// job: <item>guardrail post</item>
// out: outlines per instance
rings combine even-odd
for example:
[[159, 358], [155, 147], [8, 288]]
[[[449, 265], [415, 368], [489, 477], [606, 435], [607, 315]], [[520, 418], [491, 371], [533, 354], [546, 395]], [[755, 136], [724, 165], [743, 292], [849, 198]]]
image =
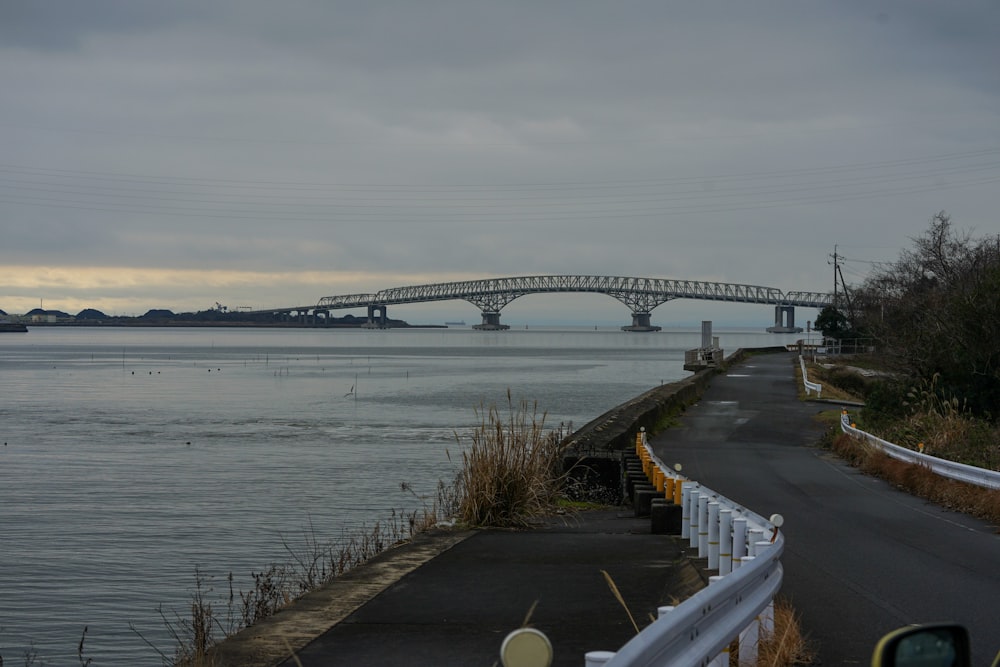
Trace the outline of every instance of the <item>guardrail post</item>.
[[698, 511], [697, 515], [698, 527], [697, 543], [698, 551], [698, 558], [703, 558], [707, 557], [708, 545], [708, 510], [709, 498], [707, 494], [699, 494], [698, 501]]
[[610, 659], [614, 657], [615, 653], [610, 651], [602, 651], [590, 651], [585, 654], [585, 667], [603, 667]]
[[[761, 613], [760, 618], [761, 625], [760, 632], [765, 637], [773, 635], [774, 631], [774, 603], [773, 599]], [[756, 549], [757, 557], [766, 557], [767, 551], [771, 549], [774, 545], [769, 541], [760, 541], [756, 543]]]
[[720, 509], [719, 514], [719, 560], [718, 567], [720, 576], [732, 573], [733, 537], [732, 533], [733, 511], [730, 509]]
[[719, 570], [720, 552], [720, 527], [719, 523], [720, 503], [716, 501], [708, 502], [708, 569]]
[[[756, 665], [758, 661], [758, 654], [760, 635], [760, 617], [758, 616], [740, 633], [739, 640], [738, 659], [741, 666], [747, 666]], [[741, 563], [747, 563], [755, 559], [752, 555], [740, 559]]]
[[[708, 664], [708, 667], [728, 667], [730, 654], [729, 643], [722, 650], [719, 655], [715, 656]], [[709, 586], [716, 584], [723, 580], [724, 577], [720, 575], [709, 576]]]

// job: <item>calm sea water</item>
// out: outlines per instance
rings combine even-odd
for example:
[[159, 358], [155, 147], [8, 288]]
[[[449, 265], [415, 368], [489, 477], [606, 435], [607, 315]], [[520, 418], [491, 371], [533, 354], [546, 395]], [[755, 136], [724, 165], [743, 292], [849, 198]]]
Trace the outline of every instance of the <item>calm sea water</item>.
[[[506, 394], [538, 404], [549, 426], [579, 425], [660, 383], [683, 378], [683, 351], [700, 345], [700, 332], [625, 333], [615, 330], [520, 330], [481, 333], [467, 329], [387, 330], [64, 329], [36, 328], [25, 334], [0, 334], [0, 616], [0, 654], [7, 665], [24, 664], [29, 654], [37, 665], [79, 664], [76, 651], [85, 625], [88, 629], [84, 653], [96, 665], [162, 665], [150, 642], [171, 657], [174, 646], [162, 617], [186, 616], [198, 570], [217, 596], [228, 592], [227, 575], [233, 572], [236, 588], [248, 589], [250, 572], [289, 561], [289, 547], [304, 550], [307, 534], [325, 542], [373, 525], [394, 511], [414, 509], [422, 502], [400, 484], [431, 498], [439, 479], [451, 480], [461, 443], [475, 422], [477, 406], [506, 403]], [[796, 336], [716, 330], [725, 350], [790, 343]]]

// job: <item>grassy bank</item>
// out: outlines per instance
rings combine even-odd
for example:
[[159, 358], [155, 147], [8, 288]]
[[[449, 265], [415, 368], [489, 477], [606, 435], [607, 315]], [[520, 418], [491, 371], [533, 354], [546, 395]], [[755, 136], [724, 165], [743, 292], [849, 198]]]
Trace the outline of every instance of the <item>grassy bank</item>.
[[[853, 415], [858, 427], [894, 444], [944, 459], [991, 470], [1000, 470], [1000, 427], [994, 422], [973, 416], [960, 397], [942, 392], [937, 386], [936, 379], [913, 381], [895, 375], [873, 355], [832, 359], [807, 365], [809, 380], [823, 384], [823, 398], [863, 403], [865, 407]], [[896, 460], [874, 447], [840, 432], [838, 411], [831, 411], [828, 416], [832, 428], [824, 443], [837, 454], [866, 473], [883, 478], [898, 488], [951, 509], [969, 514], [1000, 525], [1000, 492], [940, 477], [925, 467]]]

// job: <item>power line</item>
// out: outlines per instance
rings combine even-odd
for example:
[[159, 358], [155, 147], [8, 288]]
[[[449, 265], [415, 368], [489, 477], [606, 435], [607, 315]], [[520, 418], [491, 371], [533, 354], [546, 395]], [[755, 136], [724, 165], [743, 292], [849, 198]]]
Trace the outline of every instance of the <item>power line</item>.
[[794, 169], [728, 173], [655, 179], [642, 179], [533, 183], [453, 184], [433, 184], [429, 185], [388, 183], [330, 183], [245, 180], [183, 177], [167, 175], [140, 175], [117, 172], [89, 171], [6, 164], [0, 164], [0, 171], [10, 171], [28, 174], [76, 176], [94, 180], [115, 180], [124, 182], [145, 183], [153, 182], [213, 186], [226, 185], [239, 188], [257, 188], [263, 186], [294, 189], [299, 188], [353, 188], [382, 190], [389, 187], [405, 192], [420, 192], [486, 189], [516, 189], [535, 190], [551, 188], [640, 187], [686, 184], [701, 185], [707, 181], [752, 180], [785, 176], [819, 175], [840, 172], [856, 173], [862, 170], [884, 169], [922, 164], [930, 164], [965, 159], [1000, 156], [1000, 146], [973, 151], [943, 154], [886, 161], [851, 163]]

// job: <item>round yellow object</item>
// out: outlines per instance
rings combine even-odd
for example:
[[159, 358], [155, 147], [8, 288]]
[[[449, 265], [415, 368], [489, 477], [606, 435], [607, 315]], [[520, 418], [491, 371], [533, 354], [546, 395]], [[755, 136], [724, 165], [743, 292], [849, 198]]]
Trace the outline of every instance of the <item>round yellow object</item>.
[[552, 664], [553, 652], [551, 643], [543, 633], [533, 628], [522, 628], [509, 633], [501, 645], [501, 660], [504, 667], [548, 667]]

